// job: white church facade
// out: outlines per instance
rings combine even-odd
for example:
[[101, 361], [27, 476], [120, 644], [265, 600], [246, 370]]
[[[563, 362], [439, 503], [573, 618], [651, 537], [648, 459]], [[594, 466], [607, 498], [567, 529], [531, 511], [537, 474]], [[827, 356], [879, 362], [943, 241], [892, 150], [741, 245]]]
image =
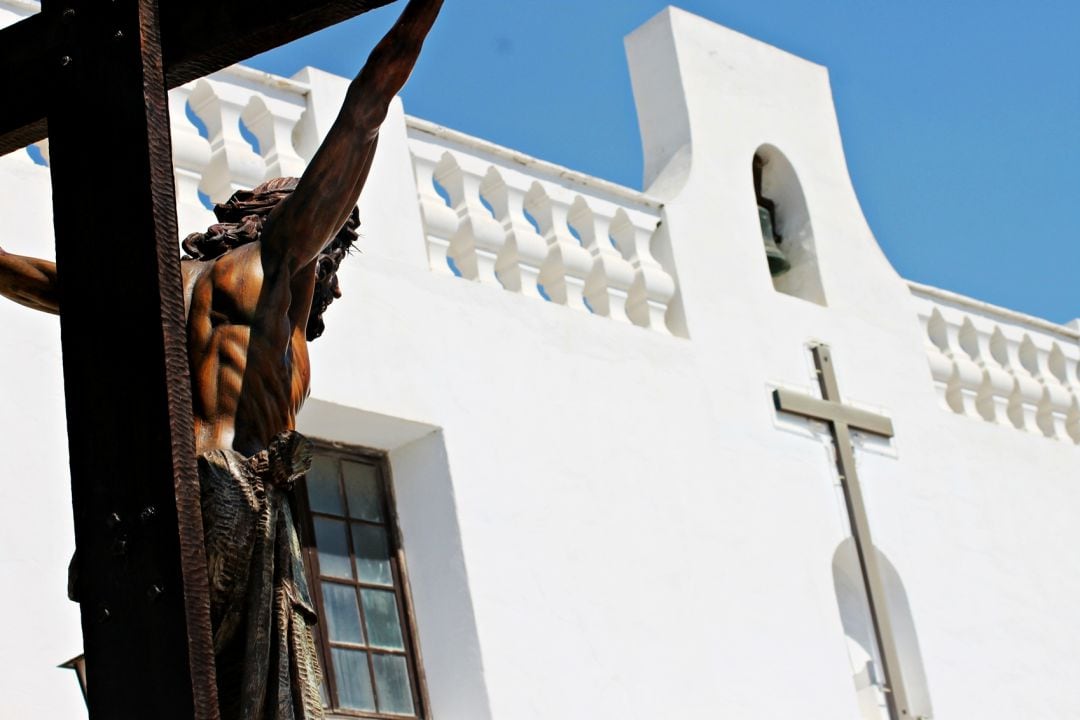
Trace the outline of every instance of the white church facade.
[[[299, 502], [319, 605], [328, 707], [342, 717], [496, 720], [711, 718], [889, 720], [889, 678], [902, 678], [906, 719], [1080, 718], [1080, 369], [1080, 324], [1059, 325], [900, 278], [875, 243], [848, 176], [826, 69], [688, 13], [669, 8], [628, 36], [626, 44], [645, 153], [645, 192], [625, 188], [408, 116], [399, 100], [391, 109], [361, 204], [361, 249], [340, 268], [343, 296], [327, 311], [327, 333], [311, 345], [313, 389], [298, 426], [322, 448]], [[57, 666], [81, 652], [79, 612], [64, 593], [73, 538], [57, 318], [2, 302], [0, 502], [7, 512], [0, 530], [0, 616], [6, 618], [0, 668], [0, 716], [77, 719], [86, 713], [75, 676]], [[287, 79], [236, 66], [172, 91], [170, 95], [180, 237], [215, 222], [207, 204], [277, 175], [299, 175], [336, 114], [349, 81], [311, 68]], [[0, 159], [0, 247], [23, 254], [53, 257], [47, 142]], [[834, 376], [851, 440], [824, 422], [779, 408], [776, 397], [821, 397], [825, 376]], [[853, 520], [872, 531], [872, 603], [852, 530]], [[790, 270], [773, 277], [762, 240], [766, 217]], [[29, 0], [0, 0], [0, 26], [36, 10]], [[845, 488], [857, 471], [858, 503]], [[822, 346], [831, 366], [819, 373]]]

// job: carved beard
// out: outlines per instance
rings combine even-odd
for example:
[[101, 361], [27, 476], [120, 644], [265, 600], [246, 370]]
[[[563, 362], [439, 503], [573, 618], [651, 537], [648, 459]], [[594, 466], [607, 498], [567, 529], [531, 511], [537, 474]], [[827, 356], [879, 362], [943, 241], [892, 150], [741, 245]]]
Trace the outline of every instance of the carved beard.
[[[315, 340], [323, 334], [326, 326], [322, 316], [335, 298], [338, 285], [338, 278], [336, 272], [336, 264], [331, 257], [325, 255], [319, 258], [319, 266], [315, 285], [313, 289], [312, 303], [306, 330], [306, 337], [309, 342]], [[328, 273], [324, 274], [324, 263], [328, 264]]]
[[312, 316], [309, 320], [306, 332], [306, 339], [310, 342], [320, 337], [325, 330], [325, 323], [321, 316]]

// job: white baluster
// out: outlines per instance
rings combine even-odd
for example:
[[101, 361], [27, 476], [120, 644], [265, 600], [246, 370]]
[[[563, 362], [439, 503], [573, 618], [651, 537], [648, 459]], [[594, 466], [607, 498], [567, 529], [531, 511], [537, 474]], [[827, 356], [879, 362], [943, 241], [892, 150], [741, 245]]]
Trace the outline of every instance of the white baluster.
[[1080, 403], [1075, 396], [1073, 397], [1071, 405], [1067, 414], [1066, 425], [1066, 431], [1070, 439], [1075, 443], [1080, 444]]
[[493, 207], [496, 218], [502, 224], [506, 237], [504, 248], [498, 259], [496, 270], [505, 289], [537, 299], [542, 299], [539, 289], [541, 268], [547, 255], [547, 243], [526, 220], [524, 215], [525, 189], [508, 184], [497, 168], [491, 167], [481, 187], [483, 195]]
[[994, 326], [992, 332], [988, 332], [984, 329], [978, 333], [980, 358], [989, 380], [993, 405], [993, 422], [1006, 426], [1013, 426], [1009, 411], [1010, 398], [1016, 390], [1016, 380], [1007, 368], [1007, 350], [1004, 337], [999, 328]]
[[588, 311], [584, 301], [585, 280], [592, 267], [592, 257], [570, 233], [567, 223], [567, 208], [563, 204], [553, 201], [540, 183], [534, 182], [525, 197], [525, 207], [539, 225], [539, 231], [547, 243], [548, 253], [540, 275], [540, 282], [551, 301], [568, 306], [575, 310]]
[[171, 90], [168, 95], [169, 101], [170, 123], [178, 226], [181, 239], [190, 233], [204, 230], [216, 221], [212, 211], [205, 207], [199, 198], [200, 186], [211, 155], [209, 141], [200, 135], [196, 127], [187, 116], [187, 105], [195, 85], [190, 83]]
[[947, 407], [957, 414], [966, 414], [966, 409], [961, 388], [961, 383], [959, 371], [955, 362], [950, 363], [951, 373], [946, 380], [945, 385], [945, 399]]
[[306, 164], [296, 151], [292, 142], [293, 132], [304, 110], [304, 106], [283, 102], [276, 102], [271, 99], [253, 96], [239, 117], [258, 140], [260, 153], [265, 161], [265, 179], [277, 177], [298, 177], [302, 174]]
[[262, 157], [258, 155], [240, 133], [241, 115], [251, 95], [250, 91], [205, 78], [197, 82], [189, 100], [192, 111], [203, 121], [207, 128], [211, 151], [210, 161], [203, 176], [202, 190], [215, 203], [225, 202], [235, 190], [251, 188], [261, 183], [266, 175], [266, 164]]
[[440, 149], [430, 145], [413, 144], [412, 155], [430, 265], [431, 269], [438, 274], [454, 275], [449, 263], [453, 260], [448, 254], [451, 240], [457, 233], [460, 222], [457, 214], [436, 191], [435, 187], [437, 167], [443, 162], [453, 163], [452, 158]]
[[560, 255], [566, 291], [566, 304], [573, 309], [589, 313], [585, 300], [585, 286], [594, 266], [593, 256], [570, 231], [568, 218], [569, 206], [564, 202], [552, 198], [549, 207], [551, 214], [551, 227], [549, 242], [554, 238], [554, 245], [553, 249], [557, 248]]
[[631, 264], [618, 252], [609, 239], [611, 217], [598, 215], [581, 196], [577, 196], [571, 206], [567, 220], [581, 236], [582, 243], [592, 256], [593, 264], [585, 283], [585, 297], [593, 313], [627, 323], [631, 322], [626, 308], [630, 289], [634, 280], [634, 270]]
[[1012, 392], [1015, 382], [1012, 376], [1001, 368], [994, 358], [991, 340], [992, 336], [980, 318], [966, 316], [962, 325], [960, 335], [961, 348], [983, 371], [983, 379], [978, 392], [977, 407], [980, 415], [989, 422], [1011, 425], [1007, 415], [1008, 397]]
[[1062, 382], [1061, 378], [1055, 370], [1063, 371], [1064, 356], [1060, 347], [1055, 341], [1049, 349], [1037, 346], [1031, 341], [1030, 347], [1034, 350], [1033, 360], [1035, 368], [1033, 375], [1045, 387], [1039, 409], [1040, 427], [1046, 436], [1064, 440], [1070, 439], [1067, 427], [1068, 417], [1072, 404], [1073, 398], [1069, 390]]
[[[1055, 344], [1058, 354], [1052, 354], [1050, 366], [1052, 372], [1069, 394], [1071, 398], [1066, 416], [1065, 427], [1066, 436], [1074, 442], [1080, 443], [1080, 389], [1080, 385], [1074, 382], [1080, 367], [1077, 357], [1070, 354], [1066, 354]], [[1075, 352], [1075, 346], [1069, 346], [1070, 353]]]
[[946, 322], [946, 330], [951, 357], [954, 362], [955, 374], [954, 383], [960, 394], [963, 413], [972, 417], [980, 417], [980, 397], [988, 392], [989, 382], [984, 376], [983, 370], [964, 349], [965, 345], [972, 346], [967, 340], [974, 331], [966, 317], [960, 324], [953, 322]]
[[447, 151], [435, 168], [433, 178], [448, 194], [451, 206], [458, 217], [457, 227], [448, 244], [446, 254], [461, 277], [501, 287], [495, 269], [498, 255], [506, 241], [502, 227], [481, 202], [479, 188], [483, 175], [478, 175], [474, 168], [464, 168], [461, 163], [471, 159], [466, 156], [459, 156]]
[[611, 235], [615, 240], [622, 255], [630, 261], [635, 271], [635, 280], [631, 287], [626, 311], [634, 323], [669, 335], [665, 317], [668, 306], [675, 293], [674, 278], [664, 270], [651, 254], [650, 243], [659, 226], [644, 227], [632, 222], [626, 212], [620, 209], [614, 218], [611, 227]]
[[1035, 367], [1031, 354], [1034, 346], [1029, 346], [1030, 338], [1025, 334], [1022, 340], [1003, 333], [1007, 356], [1008, 368], [1016, 380], [1016, 388], [1011, 399], [1011, 418], [1017, 427], [1033, 434], [1044, 434], [1040, 424], [1040, 405], [1043, 399], [1043, 386], [1032, 374], [1028, 366]]
[[959, 410], [954, 409], [950, 401], [949, 384], [955, 372], [954, 363], [948, 351], [948, 339], [945, 327], [946, 323], [936, 307], [928, 314], [919, 314], [928, 340], [927, 349], [932, 377], [941, 402], [947, 407], [957, 412], [962, 412], [962, 403]]
[[486, 173], [486, 166], [479, 174], [476, 167], [465, 167], [464, 162], [471, 159], [464, 156], [457, 158], [455, 166], [447, 173], [438, 173], [436, 178], [447, 190], [460, 220], [458, 231], [451, 243], [450, 250], [457, 262], [457, 247], [472, 247], [473, 261], [466, 263], [469, 267], [460, 267], [464, 276], [482, 283], [501, 287], [496, 271], [497, 262], [506, 240], [502, 226], [481, 202], [480, 185]]

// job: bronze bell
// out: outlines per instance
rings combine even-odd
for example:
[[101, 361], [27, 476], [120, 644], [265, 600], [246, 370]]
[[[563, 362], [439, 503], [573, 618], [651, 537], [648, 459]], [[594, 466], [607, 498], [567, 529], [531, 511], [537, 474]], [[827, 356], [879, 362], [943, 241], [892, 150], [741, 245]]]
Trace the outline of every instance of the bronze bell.
[[789, 271], [792, 267], [790, 262], [779, 247], [782, 238], [776, 234], [774, 226], [775, 204], [772, 200], [765, 197], [763, 193], [763, 181], [764, 169], [768, 161], [765, 157], [755, 154], [752, 165], [753, 171], [753, 180], [762, 235], [771, 276], [776, 277]]
[[778, 245], [780, 239], [775, 233], [773, 222], [773, 211], [760, 203], [758, 208], [761, 230], [770, 274], [774, 277], [784, 274], [791, 269], [791, 264]]

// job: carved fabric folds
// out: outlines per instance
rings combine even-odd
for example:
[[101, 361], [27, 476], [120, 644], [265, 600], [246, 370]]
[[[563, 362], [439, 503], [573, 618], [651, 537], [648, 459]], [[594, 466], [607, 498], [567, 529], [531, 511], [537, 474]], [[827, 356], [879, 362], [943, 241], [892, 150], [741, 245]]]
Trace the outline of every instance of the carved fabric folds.
[[218, 688], [222, 720], [312, 720], [324, 718], [320, 692], [322, 678], [312, 632], [317, 617], [306, 580], [298, 535], [288, 499], [292, 482], [310, 467], [311, 444], [296, 432], [281, 433], [267, 449], [248, 459], [233, 450], [214, 450], [198, 458], [206, 549], [208, 561]]

